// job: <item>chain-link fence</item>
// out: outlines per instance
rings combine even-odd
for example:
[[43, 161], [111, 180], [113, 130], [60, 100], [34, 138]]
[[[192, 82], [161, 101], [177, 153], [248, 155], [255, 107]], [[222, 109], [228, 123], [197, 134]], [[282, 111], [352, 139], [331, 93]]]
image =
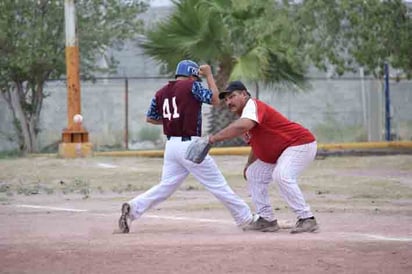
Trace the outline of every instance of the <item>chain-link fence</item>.
[[[385, 139], [385, 101], [382, 81], [370, 78], [344, 78], [340, 79], [310, 78], [306, 90], [297, 91], [259, 86], [259, 98], [271, 105], [290, 119], [299, 123], [311, 130], [317, 136], [318, 142], [324, 143], [364, 141], [377, 141]], [[145, 123], [145, 115], [155, 91], [164, 85], [168, 79], [159, 77], [145, 78], [113, 78], [97, 79], [93, 82], [85, 81], [81, 83], [82, 112], [84, 119], [83, 123], [90, 135], [90, 139], [96, 150], [141, 149], [161, 148], [165, 140], [160, 126]], [[67, 126], [67, 98], [66, 81], [48, 81], [44, 89], [49, 96], [44, 100], [40, 124], [39, 143], [43, 151], [54, 151], [61, 139], [62, 130]], [[392, 140], [412, 140], [412, 81], [405, 80], [399, 81], [392, 80], [390, 84], [391, 116]], [[13, 148], [13, 139], [9, 137], [14, 130], [10, 113], [4, 101], [0, 101], [0, 151]], [[203, 109], [203, 132], [207, 134], [208, 122], [207, 116], [211, 107], [205, 105]], [[252, 95], [256, 95], [256, 85], [247, 85]]]

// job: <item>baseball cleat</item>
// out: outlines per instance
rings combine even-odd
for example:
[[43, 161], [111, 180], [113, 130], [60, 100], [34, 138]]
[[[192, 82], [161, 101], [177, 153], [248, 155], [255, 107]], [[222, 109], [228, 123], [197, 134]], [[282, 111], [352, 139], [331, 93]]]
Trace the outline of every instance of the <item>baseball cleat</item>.
[[319, 229], [315, 218], [314, 217], [310, 217], [310, 218], [299, 219], [294, 227], [293, 229], [292, 227], [291, 233], [293, 234], [305, 232], [314, 232]]
[[122, 206], [121, 211], [121, 215], [118, 222], [120, 232], [123, 233], [129, 233], [130, 230], [128, 221], [129, 221], [130, 206], [128, 203], [124, 203]]
[[254, 220], [249, 224], [243, 227], [243, 231], [251, 231], [270, 232], [275, 232], [279, 230], [280, 228], [277, 222], [277, 220], [272, 221], [268, 221], [265, 219], [259, 216], [257, 219], [258, 220]]

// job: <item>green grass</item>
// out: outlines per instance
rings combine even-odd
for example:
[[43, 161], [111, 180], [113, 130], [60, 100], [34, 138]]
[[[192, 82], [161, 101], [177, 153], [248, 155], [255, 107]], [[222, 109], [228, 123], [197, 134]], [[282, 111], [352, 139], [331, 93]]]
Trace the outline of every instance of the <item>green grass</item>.
[[22, 156], [22, 154], [19, 150], [15, 149], [17, 150], [1, 151], [0, 152], [0, 159], [4, 159], [17, 158]]
[[[125, 201], [159, 183], [161, 174], [163, 160], [159, 158], [116, 158], [96, 157], [85, 159], [59, 159], [55, 157], [25, 157], [0, 159], [0, 202], [7, 203], [21, 196], [44, 195], [75, 195], [84, 199], [101, 197], [101, 194], [108, 195], [123, 196], [118, 200]], [[319, 212], [342, 211], [395, 212], [396, 210], [412, 215], [412, 210], [406, 206], [412, 201], [412, 177], [411, 173], [412, 155], [394, 155], [375, 157], [330, 157], [313, 162], [308, 169], [303, 172], [299, 179], [299, 184], [307, 200], [313, 209]], [[170, 203], [164, 205], [179, 210], [211, 210], [220, 209], [222, 205], [212, 195], [204, 196], [205, 188], [190, 174], [180, 187], [178, 192], [169, 198]], [[241, 174], [246, 157], [240, 156], [216, 156], [215, 159], [232, 189], [236, 192], [250, 204], [251, 200], [247, 193], [246, 184]], [[276, 184], [272, 183], [270, 187], [270, 195], [274, 208], [290, 212], [284, 200], [280, 197]], [[102, 168], [98, 166], [101, 162], [114, 164], [117, 168]]]

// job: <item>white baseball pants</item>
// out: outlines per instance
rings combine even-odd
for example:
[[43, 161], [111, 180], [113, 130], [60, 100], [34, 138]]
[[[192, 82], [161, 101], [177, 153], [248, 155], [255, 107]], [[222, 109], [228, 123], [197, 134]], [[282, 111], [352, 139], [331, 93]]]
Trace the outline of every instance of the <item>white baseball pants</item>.
[[[219, 200], [221, 201], [230, 212], [238, 226], [242, 226], [251, 222], [252, 218], [252, 213], [249, 207], [229, 186], [213, 159], [208, 155], [201, 164], [196, 164], [184, 159], [186, 150], [191, 141], [182, 142], [181, 137], [172, 137], [166, 142], [163, 168], [162, 173], [161, 182], [140, 195], [129, 201], [131, 208], [131, 219], [137, 219], [145, 212], [154, 206], [165, 200], [177, 190], [187, 176], [191, 174], [208, 190]], [[192, 141], [197, 138], [199, 137], [192, 137]]]
[[274, 180], [277, 184], [280, 194], [297, 216], [299, 218], [305, 218], [312, 217], [313, 215], [308, 204], [306, 204], [304, 197], [298, 185], [297, 180], [302, 171], [313, 161], [316, 155], [317, 145], [316, 141], [311, 143], [287, 148], [278, 159], [276, 164], [269, 164], [258, 159], [249, 166], [246, 172], [246, 175], [252, 200], [257, 214], [266, 219], [272, 221], [276, 219], [270, 202], [269, 193], [269, 183]]

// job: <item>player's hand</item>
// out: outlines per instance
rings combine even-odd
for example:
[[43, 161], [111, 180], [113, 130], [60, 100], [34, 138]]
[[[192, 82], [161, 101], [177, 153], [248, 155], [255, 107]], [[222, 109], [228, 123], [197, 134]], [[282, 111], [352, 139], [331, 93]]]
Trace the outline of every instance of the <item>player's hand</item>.
[[246, 175], [247, 169], [249, 165], [246, 165], [243, 170], [243, 177], [247, 182], [247, 176]]
[[207, 76], [212, 74], [211, 68], [210, 65], [206, 64], [199, 66], [199, 75], [202, 76], [207, 77]]
[[210, 134], [208, 137], [209, 144], [213, 145], [215, 142], [214, 136]]

